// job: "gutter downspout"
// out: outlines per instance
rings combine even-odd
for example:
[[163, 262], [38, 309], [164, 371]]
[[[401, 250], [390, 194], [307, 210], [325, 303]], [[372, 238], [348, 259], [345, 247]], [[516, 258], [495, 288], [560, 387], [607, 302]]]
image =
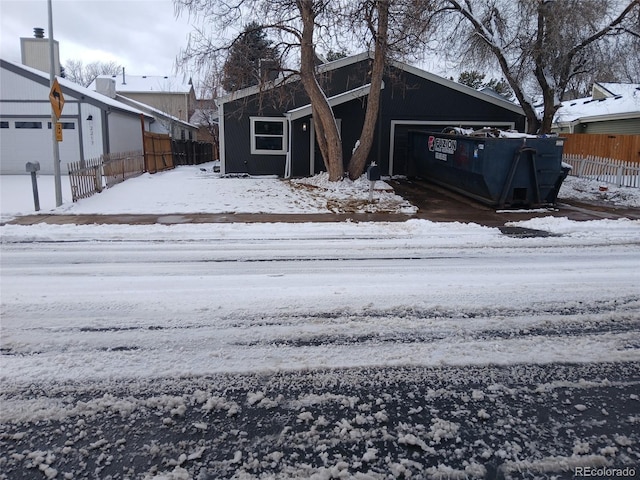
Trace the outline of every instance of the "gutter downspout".
[[216, 98], [215, 102], [218, 108], [218, 131], [220, 170], [221, 175], [226, 175], [226, 169], [225, 165], [226, 161], [225, 148], [225, 135], [224, 112], [224, 102], [219, 102]]
[[287, 118], [288, 138], [288, 143], [286, 157], [285, 165], [284, 178], [289, 179], [291, 176], [291, 161], [292, 139], [292, 132], [293, 134], [292, 126], [291, 113], [284, 114]]

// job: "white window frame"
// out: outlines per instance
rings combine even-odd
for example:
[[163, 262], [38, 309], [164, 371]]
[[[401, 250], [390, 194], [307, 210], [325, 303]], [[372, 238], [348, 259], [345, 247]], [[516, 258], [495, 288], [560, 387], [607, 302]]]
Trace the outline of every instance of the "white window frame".
[[[288, 138], [287, 121], [286, 117], [250, 117], [250, 130], [251, 154], [260, 155], [283, 155], [287, 154]], [[282, 123], [283, 131], [282, 135], [256, 135], [255, 128], [256, 122], [277, 122]], [[256, 137], [263, 137], [282, 138], [282, 150], [268, 150], [256, 148]]]

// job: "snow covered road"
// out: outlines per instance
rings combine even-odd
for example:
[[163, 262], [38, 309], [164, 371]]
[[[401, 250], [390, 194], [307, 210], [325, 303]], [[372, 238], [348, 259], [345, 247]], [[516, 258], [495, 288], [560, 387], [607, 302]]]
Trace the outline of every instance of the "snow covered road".
[[[490, 229], [459, 228], [458, 238], [445, 238], [443, 244], [422, 238], [423, 233], [397, 231], [400, 227], [389, 225], [375, 235], [368, 229], [338, 236], [330, 230], [314, 237], [284, 226], [279, 234], [246, 235], [242, 238], [146, 240], [107, 237], [89, 240], [5, 241], [2, 253], [3, 331], [3, 381], [13, 383], [147, 376], [207, 375], [212, 373], [329, 367], [550, 362], [638, 360], [637, 345], [633, 344], [640, 298], [640, 268], [639, 243], [630, 239], [591, 245], [558, 237], [542, 239], [509, 239]], [[478, 235], [487, 237], [488, 245], [478, 245]], [[558, 335], [567, 327], [580, 334]]]
[[[250, 455], [263, 458], [281, 478], [299, 478], [315, 473], [327, 479], [345, 469], [381, 478], [424, 473], [430, 465], [451, 465], [450, 478], [491, 478], [491, 472], [513, 477], [519, 471], [565, 472], [576, 466], [621, 466], [640, 461], [637, 424], [640, 344], [640, 221], [571, 222], [549, 217], [519, 226], [545, 230], [549, 237], [512, 238], [495, 229], [475, 225], [439, 224], [418, 220], [389, 224], [315, 224], [131, 226], [4, 226], [1, 251], [2, 331], [1, 357], [3, 449], [16, 448], [30, 422], [42, 420], [75, 424], [87, 402], [100, 402], [95, 395], [112, 395], [96, 411], [128, 410], [150, 409], [149, 398], [163, 398], [152, 408], [168, 409], [166, 428], [185, 421], [202, 434], [211, 427], [201, 413], [222, 412], [219, 428], [235, 430], [224, 419], [236, 406], [252, 424], [268, 422], [255, 407], [266, 397], [275, 413], [296, 412], [280, 426], [287, 440], [306, 443], [305, 453], [291, 456], [290, 446], [263, 452], [271, 434], [248, 428], [251, 447], [241, 441], [224, 453], [206, 441], [201, 445], [218, 452], [207, 460], [195, 442], [184, 453], [191, 459], [134, 467], [132, 478], [196, 478], [195, 471], [223, 476], [266, 471], [263, 467], [251, 469]], [[554, 380], [566, 382], [561, 388], [583, 388], [582, 377], [602, 404], [625, 413], [616, 424], [601, 428], [598, 442], [563, 433], [554, 448], [489, 446], [487, 438], [519, 416], [517, 404], [539, 387], [547, 409], [556, 402]], [[347, 416], [321, 408], [334, 401], [344, 404], [350, 427], [332, 438], [337, 442], [352, 429], [358, 414], [369, 427], [355, 461], [347, 457], [345, 466], [323, 454], [302, 430], [347, 422]], [[472, 417], [488, 420], [499, 403], [506, 410], [477, 438], [460, 419], [464, 395], [481, 401], [500, 375], [506, 378], [493, 393], [495, 399], [473, 410]], [[425, 457], [418, 466], [398, 460], [407, 444]], [[399, 404], [396, 418], [387, 412], [375, 416], [371, 406], [386, 402]], [[420, 385], [406, 408], [400, 399], [427, 377], [430, 383]], [[443, 399], [455, 397], [456, 408], [439, 413]], [[518, 443], [538, 428], [524, 421]], [[153, 443], [148, 437], [139, 444], [127, 437], [128, 445], [135, 451]], [[117, 444], [114, 426], [101, 428], [114, 434], [98, 447]], [[385, 453], [371, 438], [393, 443], [393, 451]], [[55, 458], [47, 464], [45, 455], [33, 468], [55, 469]], [[410, 410], [425, 416], [418, 427], [411, 420]], [[389, 421], [389, 439], [376, 429]], [[176, 436], [167, 449], [178, 458]], [[14, 456], [8, 464], [16, 466], [25, 460]], [[182, 403], [188, 412], [170, 413]], [[95, 433], [94, 443], [111, 435]], [[313, 394], [320, 399], [295, 404]], [[366, 392], [357, 386], [371, 381]], [[317, 387], [320, 376], [328, 389]], [[616, 443], [612, 432], [625, 437]], [[579, 419], [569, 422], [578, 431]], [[454, 443], [439, 451], [447, 439]], [[530, 372], [519, 379], [517, 370]], [[441, 383], [438, 395], [432, 382]]]

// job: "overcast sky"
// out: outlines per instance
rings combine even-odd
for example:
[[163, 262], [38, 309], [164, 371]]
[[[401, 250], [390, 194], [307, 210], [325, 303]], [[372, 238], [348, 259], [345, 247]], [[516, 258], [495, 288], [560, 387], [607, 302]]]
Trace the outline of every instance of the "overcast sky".
[[[85, 64], [97, 61], [114, 61], [124, 66], [130, 75], [175, 75], [175, 60], [181, 48], [186, 47], [188, 36], [192, 29], [188, 17], [184, 14], [176, 18], [172, 0], [52, 0], [54, 38], [59, 41], [61, 62], [62, 66], [69, 60], [82, 60]], [[49, 38], [47, 0], [0, 0], [0, 58], [20, 62], [20, 37], [33, 37], [33, 27], [45, 28], [45, 36]]]

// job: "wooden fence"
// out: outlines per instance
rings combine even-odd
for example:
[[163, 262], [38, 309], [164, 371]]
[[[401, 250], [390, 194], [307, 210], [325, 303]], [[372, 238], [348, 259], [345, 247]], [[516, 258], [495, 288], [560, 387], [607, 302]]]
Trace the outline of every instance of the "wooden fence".
[[68, 167], [73, 201], [89, 197], [94, 194], [102, 191], [104, 187], [108, 188], [127, 179], [141, 174], [146, 171], [153, 173], [174, 168], [174, 165], [194, 165], [212, 161], [213, 157], [212, 145], [204, 142], [184, 141], [172, 141], [169, 135], [144, 132], [144, 153], [140, 151], [105, 154], [98, 158], [83, 160], [76, 162], [69, 162]]
[[80, 199], [89, 197], [94, 194], [102, 191], [102, 166], [103, 168], [102, 158], [91, 159], [68, 163], [69, 177], [73, 203]]
[[143, 151], [135, 151], [133, 152], [127, 152], [103, 155], [103, 170], [107, 188], [125, 180], [142, 174], [145, 168]]
[[562, 133], [559, 135], [565, 138], [563, 153], [572, 155], [591, 156], [626, 161], [636, 163], [640, 163], [640, 135], [595, 134], [568, 134]]
[[148, 132], [144, 132], [144, 159], [146, 171], [150, 173], [154, 173], [174, 168], [172, 149], [172, 142], [170, 136], [165, 134], [160, 134]]
[[89, 159], [68, 163], [69, 176], [73, 202], [93, 195], [102, 191], [105, 187], [102, 181], [106, 182], [106, 188], [110, 187], [127, 179], [144, 173], [144, 163], [142, 151], [128, 152], [103, 155], [99, 158]]
[[570, 175], [589, 178], [619, 186], [633, 187], [640, 188], [640, 163], [593, 156], [585, 156], [573, 154], [563, 154], [563, 161], [571, 165], [572, 169]]
[[174, 140], [172, 143], [173, 160], [175, 165], [197, 165], [208, 162], [213, 161], [213, 145], [210, 143], [193, 141], [191, 140]]

